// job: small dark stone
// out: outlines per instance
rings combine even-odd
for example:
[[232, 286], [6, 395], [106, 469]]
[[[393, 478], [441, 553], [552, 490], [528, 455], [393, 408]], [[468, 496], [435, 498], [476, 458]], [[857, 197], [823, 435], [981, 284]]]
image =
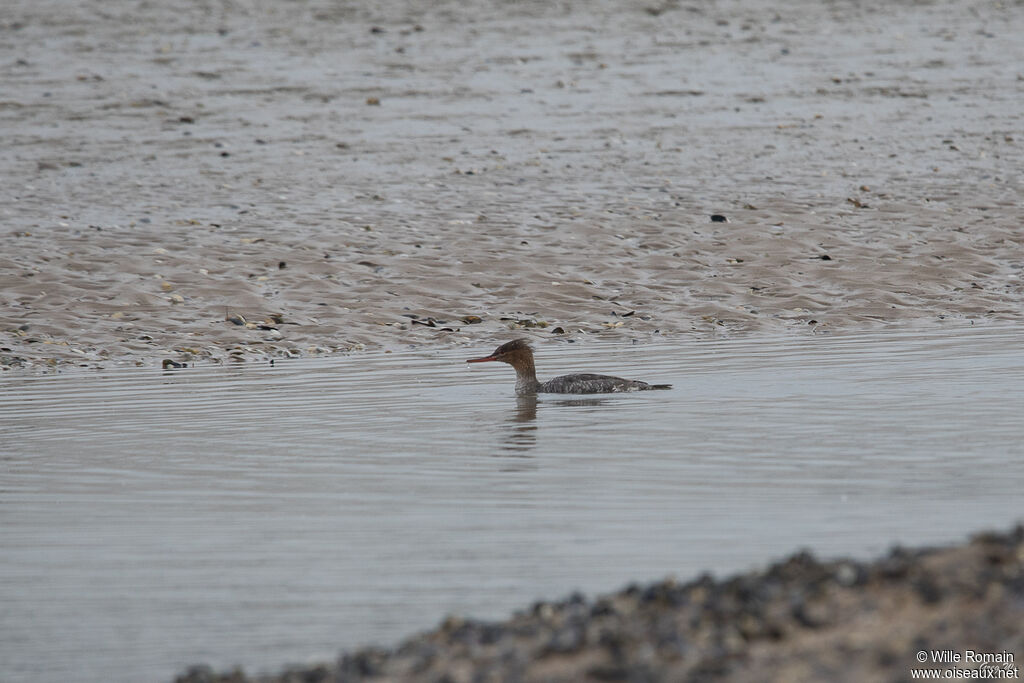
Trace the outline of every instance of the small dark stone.
[[569, 625], [556, 631], [543, 649], [546, 654], [575, 652], [582, 648], [585, 642], [585, 636], [582, 628], [576, 625]]
[[614, 664], [608, 665], [598, 665], [591, 668], [587, 671], [588, 676], [599, 681], [626, 681], [630, 680], [633, 673], [627, 666]]
[[809, 628], [818, 628], [820, 625], [817, 620], [810, 616], [807, 611], [805, 603], [802, 600], [793, 605], [791, 612], [794, 619], [803, 626]]
[[723, 215], [719, 214], [712, 214], [710, 217], [711, 222], [723, 223], [727, 222], [727, 218]]
[[219, 678], [212, 668], [207, 665], [198, 665], [189, 667], [186, 672], [180, 675], [175, 678], [175, 683], [212, 683]]
[[344, 655], [339, 662], [339, 673], [364, 677], [375, 676], [381, 671], [385, 658], [385, 653], [375, 649], [369, 649]]
[[934, 604], [940, 602], [943, 596], [942, 590], [931, 577], [926, 576], [913, 583], [914, 588], [922, 599], [927, 604]]
[[493, 644], [501, 640], [505, 632], [504, 627], [498, 623], [486, 623], [480, 625], [479, 634], [479, 642], [484, 645]]

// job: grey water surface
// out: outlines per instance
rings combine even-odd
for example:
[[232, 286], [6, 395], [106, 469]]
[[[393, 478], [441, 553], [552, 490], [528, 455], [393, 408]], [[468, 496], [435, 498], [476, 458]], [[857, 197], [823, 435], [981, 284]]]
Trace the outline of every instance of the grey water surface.
[[264, 672], [291, 662], [330, 660], [344, 647], [392, 643], [451, 614], [499, 619], [537, 599], [558, 599], [577, 589], [592, 595], [672, 574], [685, 580], [705, 570], [719, 575], [756, 567], [799, 548], [868, 558], [896, 543], [915, 545], [957, 541], [982, 528], [1004, 528], [1024, 517], [1024, 329], [992, 328], [789, 338], [614, 344], [538, 344], [540, 378], [582, 369], [675, 384], [671, 391], [587, 397], [543, 395], [535, 400], [514, 397], [512, 370], [503, 365], [467, 366], [461, 361], [491, 350], [488, 344], [473, 348], [286, 361], [264, 366], [116, 370], [0, 380], [0, 681], [165, 681], [193, 662]]

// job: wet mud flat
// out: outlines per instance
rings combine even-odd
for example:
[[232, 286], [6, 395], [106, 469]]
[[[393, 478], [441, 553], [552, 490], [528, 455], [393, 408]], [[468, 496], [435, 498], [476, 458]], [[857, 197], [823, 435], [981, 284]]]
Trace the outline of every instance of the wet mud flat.
[[240, 360], [505, 340], [513, 327], [553, 338], [696, 338], [757, 333], [805, 334], [899, 326], [1024, 320], [1020, 222], [1024, 15], [1016, 3], [790, 2], [774, 7], [751, 2], [435, 3], [250, 2], [245, 4], [8, 0], [0, 17], [0, 368]]
[[[540, 602], [500, 624], [449, 617], [435, 630], [411, 638], [392, 649], [370, 648], [343, 654], [335, 663], [251, 678], [241, 671], [218, 673], [200, 665], [177, 677], [176, 683], [302, 683], [337, 681], [751, 681], [911, 681], [911, 669], [937, 669], [941, 679], [947, 669], [993, 669], [989, 678], [1005, 677], [1024, 655], [1024, 526], [1005, 533], [981, 533], [964, 545], [935, 549], [897, 549], [871, 563], [847, 559], [822, 561], [802, 552], [759, 571], [717, 580], [706, 575], [683, 584], [671, 581], [631, 586], [616, 594], [592, 598], [576, 595], [560, 602]], [[933, 662], [941, 650], [958, 653], [959, 663]]]

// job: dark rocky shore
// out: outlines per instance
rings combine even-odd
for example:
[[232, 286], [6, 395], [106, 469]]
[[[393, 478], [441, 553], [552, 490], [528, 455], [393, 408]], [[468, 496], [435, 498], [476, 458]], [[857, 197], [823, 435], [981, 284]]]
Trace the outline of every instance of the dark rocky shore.
[[[492, 623], [450, 618], [434, 630], [414, 637], [392, 649], [371, 648], [344, 654], [335, 663], [253, 678], [240, 671], [217, 673], [206, 667], [194, 667], [177, 679], [177, 683], [380, 681], [634, 681], [911, 681], [913, 669], [937, 669], [939, 678], [1020, 678], [1020, 658], [1024, 657], [1024, 526], [1008, 532], [980, 534], [964, 545], [940, 549], [894, 550], [886, 557], [867, 563], [850, 560], [821, 561], [802, 552], [762, 570], [719, 581], [706, 575], [684, 584], [668, 581], [645, 586], [633, 585], [618, 593], [590, 600], [578, 594], [558, 603], [540, 603], [502, 623]], [[932, 651], [947, 651], [960, 662], [934, 664]], [[973, 661], [986, 654], [988, 663]]]

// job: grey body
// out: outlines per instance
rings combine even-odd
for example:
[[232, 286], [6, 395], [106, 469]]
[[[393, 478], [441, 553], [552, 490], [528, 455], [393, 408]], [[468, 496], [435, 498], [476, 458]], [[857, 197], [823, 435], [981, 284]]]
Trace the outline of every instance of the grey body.
[[[557, 377], [537, 385], [536, 392], [541, 393], [585, 394], [596, 393], [615, 393], [670, 388], [670, 385], [652, 385], [642, 381], [625, 379], [613, 376], [594, 374], [574, 374]], [[519, 385], [517, 380], [517, 394]]]

